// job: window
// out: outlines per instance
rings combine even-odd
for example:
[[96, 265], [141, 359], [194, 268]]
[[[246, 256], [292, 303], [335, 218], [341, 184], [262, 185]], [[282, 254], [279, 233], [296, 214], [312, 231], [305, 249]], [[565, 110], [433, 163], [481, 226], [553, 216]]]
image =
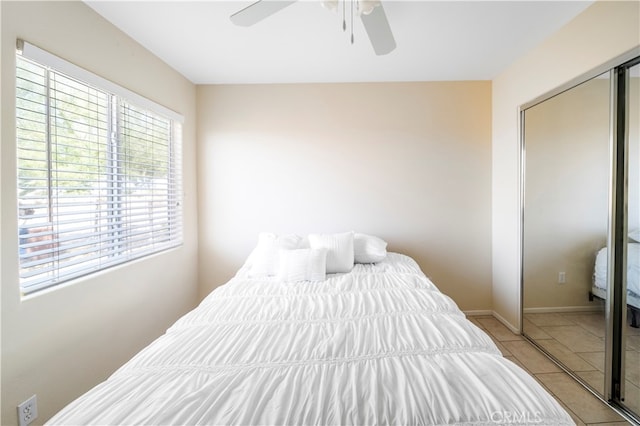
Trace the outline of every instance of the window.
[[16, 57], [16, 115], [20, 280], [21, 291], [25, 294], [182, 244], [181, 171], [180, 120], [170, 117], [177, 114], [24, 42]]

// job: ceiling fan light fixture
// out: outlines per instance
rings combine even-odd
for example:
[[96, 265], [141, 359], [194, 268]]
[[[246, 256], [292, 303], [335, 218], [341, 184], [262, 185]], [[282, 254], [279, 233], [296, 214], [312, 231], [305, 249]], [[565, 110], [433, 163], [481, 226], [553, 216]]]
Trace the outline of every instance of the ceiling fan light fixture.
[[323, 0], [321, 3], [323, 7], [331, 11], [332, 12], [336, 12], [336, 11], [338, 7], [339, 0]]
[[358, 15], [369, 15], [376, 7], [380, 6], [381, 2], [380, 0], [323, 0], [321, 3], [323, 7], [335, 13], [338, 9], [340, 2], [345, 3], [350, 3], [351, 5], [355, 5], [355, 9]]
[[[347, 29], [347, 17], [350, 21], [350, 42], [354, 44], [354, 16], [359, 16], [376, 55], [386, 55], [397, 47], [381, 0], [319, 0], [323, 7], [335, 12], [340, 8], [342, 13], [342, 29], [345, 33]], [[299, 0], [257, 0], [252, 4], [231, 15], [230, 20], [236, 25], [248, 27], [257, 23]], [[347, 6], [350, 12], [347, 16]]]
[[369, 15], [376, 7], [380, 6], [381, 2], [382, 1], [376, 0], [358, 0], [358, 10], [359, 14]]

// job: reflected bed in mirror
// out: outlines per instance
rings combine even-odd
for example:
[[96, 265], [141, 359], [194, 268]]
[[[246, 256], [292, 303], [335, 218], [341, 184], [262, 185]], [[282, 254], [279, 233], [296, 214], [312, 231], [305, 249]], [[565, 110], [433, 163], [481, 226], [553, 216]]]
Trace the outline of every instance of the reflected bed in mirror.
[[[633, 328], [640, 328], [640, 243], [634, 241], [627, 244], [627, 289], [626, 300], [628, 311], [629, 325]], [[590, 302], [595, 298], [603, 300], [607, 298], [607, 269], [608, 249], [604, 247], [597, 253], [595, 263], [592, 289], [590, 293]]]

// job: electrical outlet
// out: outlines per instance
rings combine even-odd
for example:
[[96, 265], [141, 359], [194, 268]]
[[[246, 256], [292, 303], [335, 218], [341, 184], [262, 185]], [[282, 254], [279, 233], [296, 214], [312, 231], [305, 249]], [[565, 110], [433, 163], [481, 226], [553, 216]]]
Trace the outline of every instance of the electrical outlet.
[[566, 273], [564, 272], [559, 272], [558, 275], [558, 282], [559, 284], [563, 284], [566, 283]]
[[38, 417], [37, 404], [37, 400], [36, 395], [34, 395], [18, 405], [18, 414], [19, 426], [26, 426], [30, 424]]

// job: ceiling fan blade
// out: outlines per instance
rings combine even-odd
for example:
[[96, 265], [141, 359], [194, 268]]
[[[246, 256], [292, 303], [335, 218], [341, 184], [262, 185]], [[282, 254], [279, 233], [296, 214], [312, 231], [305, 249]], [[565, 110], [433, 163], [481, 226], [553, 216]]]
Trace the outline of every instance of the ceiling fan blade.
[[361, 18], [376, 55], [385, 55], [396, 49], [396, 44], [384, 10], [382, 4], [380, 4], [368, 15], [362, 13]]
[[235, 25], [242, 26], [250, 26], [262, 20], [284, 8], [292, 4], [297, 0], [282, 1], [264, 0], [260, 0], [231, 15], [230, 19]]

